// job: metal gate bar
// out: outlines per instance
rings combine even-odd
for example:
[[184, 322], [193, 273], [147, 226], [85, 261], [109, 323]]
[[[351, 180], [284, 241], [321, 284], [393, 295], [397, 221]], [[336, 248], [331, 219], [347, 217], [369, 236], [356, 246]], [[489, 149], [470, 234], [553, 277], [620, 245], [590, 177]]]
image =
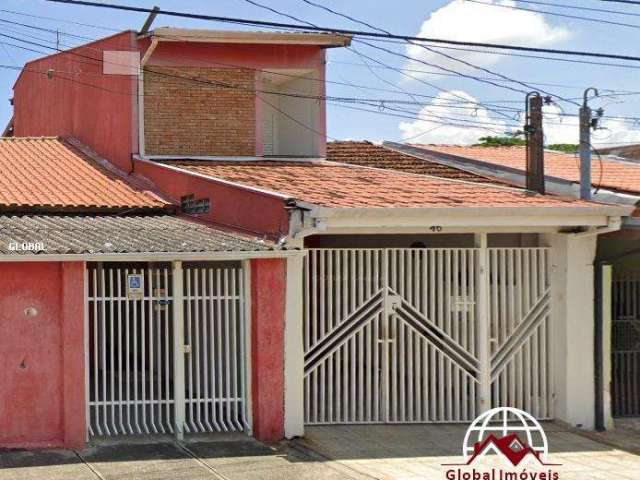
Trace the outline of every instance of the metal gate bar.
[[189, 346], [185, 362], [186, 382], [186, 409], [185, 432], [241, 431], [247, 428], [245, 354], [244, 281], [241, 268], [219, 268], [189, 267], [184, 269], [185, 287], [185, 345]]
[[539, 419], [553, 419], [552, 360], [548, 322], [550, 310], [550, 288], [548, 272], [548, 250], [544, 248], [488, 248], [490, 284], [489, 292], [490, 340], [492, 391], [492, 406], [509, 406], [525, 410]]
[[[89, 305], [90, 365], [89, 435], [112, 435], [166, 433], [173, 433], [173, 386], [171, 365], [173, 356], [172, 337], [172, 317], [170, 308], [169, 273], [168, 268], [129, 269], [105, 268], [89, 267]], [[138, 300], [128, 300], [126, 292], [126, 280], [129, 273], [143, 275], [144, 296]], [[157, 308], [161, 304], [166, 305], [164, 309]]]
[[612, 405], [613, 415], [618, 417], [631, 416], [640, 416], [640, 273], [634, 272], [618, 273], [613, 281], [613, 312], [612, 363], [613, 368], [612, 381], [613, 385], [612, 394]]
[[[174, 426], [184, 410], [184, 432], [240, 431], [248, 428], [247, 403], [245, 291], [242, 267], [225, 267], [209, 264], [185, 267], [181, 276], [183, 281], [174, 282], [170, 266], [157, 266], [142, 268], [110, 267], [104, 269], [98, 264], [88, 266], [87, 282], [89, 323], [89, 414], [88, 429], [91, 436], [174, 433]], [[129, 273], [142, 275], [143, 294], [141, 299], [128, 299], [126, 286]], [[184, 374], [175, 375], [175, 360], [181, 360], [178, 355], [184, 356]], [[178, 396], [183, 407], [176, 418], [175, 391], [185, 394]], [[174, 330], [184, 332], [184, 342], [174, 341]], [[181, 315], [174, 316], [174, 308], [180, 308]], [[179, 305], [174, 305], [173, 298], [182, 299]], [[174, 321], [180, 321], [181, 328], [177, 330]]]
[[[459, 248], [455, 249], [310, 249], [304, 262], [305, 274], [304, 296], [305, 314], [304, 344], [305, 352], [305, 420], [307, 424], [442, 422], [469, 422], [480, 412], [482, 391], [489, 392], [493, 406], [505, 404], [529, 410], [540, 418], [551, 418], [553, 405], [552, 370], [549, 342], [549, 301], [548, 253], [546, 248]], [[487, 315], [480, 317], [478, 297], [481, 291], [486, 292]], [[482, 263], [487, 270], [480, 270], [481, 255], [487, 256]], [[480, 358], [481, 346], [490, 357]], [[488, 335], [480, 339], [479, 331], [487, 331]], [[487, 329], [480, 329], [482, 321], [487, 322]]]

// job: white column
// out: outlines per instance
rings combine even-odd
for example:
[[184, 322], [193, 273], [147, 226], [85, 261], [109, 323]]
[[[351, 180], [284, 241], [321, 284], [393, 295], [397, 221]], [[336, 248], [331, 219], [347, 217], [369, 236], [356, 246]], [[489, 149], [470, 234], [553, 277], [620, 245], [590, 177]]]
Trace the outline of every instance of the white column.
[[603, 367], [604, 403], [604, 423], [606, 429], [612, 429], [614, 426], [612, 411], [611, 386], [612, 382], [612, 315], [612, 293], [613, 271], [612, 265], [603, 265], [602, 270], [602, 304], [603, 326], [603, 359], [602, 357]]
[[480, 410], [483, 412], [491, 409], [491, 373], [490, 350], [490, 324], [488, 303], [489, 295], [489, 266], [487, 244], [487, 233], [480, 233], [475, 235], [475, 247], [479, 248], [478, 271], [477, 316], [478, 326], [478, 358], [480, 366], [479, 381]]
[[286, 438], [292, 438], [304, 435], [304, 356], [303, 333], [303, 256], [296, 256], [287, 258], [286, 273], [285, 340], [285, 392], [284, 429]]
[[554, 372], [555, 418], [572, 426], [585, 429], [593, 429], [595, 425], [594, 332], [594, 263], [596, 248], [597, 236], [576, 237], [569, 234], [544, 234], [541, 239], [550, 249], [551, 305], [551, 342], [552, 368]]
[[175, 419], [174, 432], [177, 440], [183, 440], [184, 436], [185, 402], [184, 377], [185, 372], [184, 363], [184, 317], [183, 275], [182, 262], [175, 260], [172, 265], [173, 315], [173, 323], [174, 329], [173, 333], [174, 361], [173, 365], [174, 371], [174, 411]]

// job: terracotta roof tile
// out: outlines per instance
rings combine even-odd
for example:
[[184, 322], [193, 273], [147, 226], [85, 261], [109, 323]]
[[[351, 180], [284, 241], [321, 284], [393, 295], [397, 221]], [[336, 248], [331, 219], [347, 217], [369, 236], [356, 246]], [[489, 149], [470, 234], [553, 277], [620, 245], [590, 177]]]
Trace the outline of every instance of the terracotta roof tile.
[[91, 211], [136, 209], [147, 210], [164, 208], [169, 204], [152, 193], [125, 180], [124, 174], [119, 175], [114, 169], [110, 170], [67, 140], [51, 137], [10, 137], [0, 139], [0, 210], [27, 211], [41, 210], [52, 211]]
[[393, 207], [529, 207], [535, 206], [546, 207], [580, 206], [587, 207], [592, 204], [571, 199], [528, 194], [523, 190], [484, 184], [451, 180], [433, 177], [351, 165], [337, 165], [331, 162], [321, 161], [185, 161], [164, 162], [164, 163], [204, 175], [284, 194], [296, 199], [321, 206], [342, 208]]
[[445, 178], [486, 183], [500, 183], [495, 180], [452, 167], [433, 162], [389, 149], [366, 141], [335, 141], [327, 144], [327, 160], [337, 162], [379, 168], [395, 170], [411, 173], [429, 175]]
[[[412, 145], [427, 150], [465, 157], [498, 165], [526, 171], [526, 151], [524, 147], [487, 147], [432, 145]], [[595, 154], [592, 164], [592, 180], [594, 187], [600, 187], [625, 192], [640, 193], [640, 165], [603, 158], [601, 163]], [[579, 183], [579, 158], [574, 155], [545, 151], [545, 172], [547, 176], [559, 178]]]

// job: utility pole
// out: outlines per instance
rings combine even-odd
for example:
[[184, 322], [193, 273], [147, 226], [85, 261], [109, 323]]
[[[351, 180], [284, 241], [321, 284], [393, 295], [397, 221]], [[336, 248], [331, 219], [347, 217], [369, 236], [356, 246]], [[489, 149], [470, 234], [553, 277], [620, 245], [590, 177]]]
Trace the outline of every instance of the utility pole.
[[591, 174], [591, 166], [592, 160], [591, 149], [591, 129], [594, 125], [592, 121], [592, 113], [591, 109], [588, 105], [589, 94], [590, 90], [594, 92], [594, 96], [598, 96], [598, 89], [591, 87], [585, 90], [583, 97], [583, 104], [579, 111], [579, 121], [580, 125], [579, 142], [580, 164], [580, 198], [583, 200], [591, 200], [591, 191], [592, 187]]
[[535, 191], [541, 194], [545, 194], [544, 155], [544, 139], [542, 119], [542, 111], [543, 99], [538, 92], [530, 92], [526, 98], [526, 121], [525, 130], [527, 146], [526, 151], [526, 187], [528, 190]]

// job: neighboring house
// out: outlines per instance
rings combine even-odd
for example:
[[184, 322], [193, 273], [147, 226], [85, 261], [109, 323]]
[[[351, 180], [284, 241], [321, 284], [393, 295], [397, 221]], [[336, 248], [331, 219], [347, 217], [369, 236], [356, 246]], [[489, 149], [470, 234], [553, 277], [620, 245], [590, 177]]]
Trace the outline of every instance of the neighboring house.
[[[640, 310], [636, 307], [640, 302], [640, 259], [638, 243], [640, 236], [640, 164], [624, 158], [594, 154], [591, 173], [593, 196], [595, 200], [635, 207], [631, 216], [625, 217], [621, 228], [598, 237], [597, 254], [594, 261], [596, 265], [614, 264], [611, 297], [611, 308], [604, 308], [605, 313], [611, 312], [613, 317], [612, 344], [607, 346], [607, 351], [612, 350], [612, 368], [604, 364], [605, 376], [611, 375], [611, 382], [605, 381], [606, 396], [612, 395], [611, 407], [614, 417], [640, 416], [640, 333]], [[386, 141], [384, 147], [394, 156], [405, 155], [426, 165], [458, 169], [467, 173], [492, 178], [498, 183], [507, 182], [524, 188], [526, 175], [526, 153], [524, 147], [496, 147], [400, 144]], [[579, 159], [576, 155], [545, 151], [545, 185], [548, 192], [568, 196], [579, 197], [580, 178], [579, 169]], [[622, 148], [629, 153], [632, 147], [620, 147], [613, 153], [619, 153]], [[609, 402], [605, 399], [605, 412]], [[605, 363], [609, 356], [605, 351]]]
[[631, 144], [611, 147], [603, 148], [598, 148], [598, 151], [601, 155], [616, 156], [626, 160], [635, 161], [640, 160], [640, 144]]
[[[211, 384], [225, 408], [214, 409], [217, 421], [229, 430], [245, 429], [253, 417], [253, 430], [258, 437], [280, 436], [282, 405], [269, 400], [273, 392], [283, 388], [283, 377], [271, 370], [263, 372], [259, 361], [253, 366], [251, 383], [240, 377], [245, 359], [247, 330], [253, 337], [252, 358], [283, 362], [272, 331], [285, 321], [284, 289], [276, 288], [286, 282], [286, 259], [300, 253], [283, 251], [270, 241], [212, 226], [181, 214], [177, 205], [155, 191], [148, 183], [137, 182], [77, 144], [58, 138], [16, 138], [0, 139], [0, 271], [4, 280], [0, 290], [0, 385], [0, 446], [5, 447], [83, 446], [88, 434], [156, 433], [174, 431], [173, 403], [182, 384], [187, 429], [200, 419], [192, 410], [213, 400], [200, 398], [200, 370], [220, 378]], [[215, 363], [207, 354], [216, 334], [208, 328], [226, 331], [227, 343], [216, 347], [216, 354], [234, 362], [232, 366]], [[131, 274], [140, 274], [140, 290], [134, 298], [128, 293], [128, 281]], [[174, 314], [184, 308], [184, 342], [179, 340]], [[207, 302], [220, 309], [221, 315], [204, 320]], [[172, 353], [188, 344], [192, 353], [181, 366], [181, 356]], [[245, 402], [244, 388], [249, 384], [255, 387], [251, 405]], [[270, 291], [269, 298], [252, 294], [251, 288]], [[251, 302], [250, 316], [241, 305]], [[198, 370], [194, 371], [193, 358], [198, 358]], [[185, 375], [174, 373], [185, 368]]]
[[[76, 334], [86, 335], [86, 345], [73, 351], [86, 359], [78, 369], [88, 375], [85, 385], [88, 410], [85, 425], [89, 436], [185, 431], [189, 432], [244, 430], [266, 441], [302, 435], [307, 424], [469, 422], [488, 407], [509, 404], [545, 419], [556, 419], [581, 428], [594, 428], [594, 361], [583, 353], [593, 348], [594, 309], [584, 299], [593, 296], [593, 262], [598, 233], [614, 229], [633, 208], [532, 193], [451, 168], [433, 167], [449, 178], [347, 164], [351, 153], [325, 160], [324, 48], [348, 44], [348, 38], [332, 35], [197, 31], [158, 29], [141, 36], [129, 31], [77, 49], [31, 62], [15, 84], [15, 135], [72, 135], [125, 172], [119, 178], [156, 192], [194, 219], [235, 236], [233, 253], [205, 257], [250, 261], [202, 266], [170, 277], [154, 256], [131, 265], [80, 266], [86, 283], [84, 324], [75, 316]], [[151, 270], [148, 289], [142, 300], [124, 296], [116, 279], [135, 269]], [[23, 309], [31, 307], [20, 292], [31, 287], [18, 279], [6, 296]], [[112, 74], [113, 61], [136, 63], [130, 52], [142, 54], [142, 73], [131, 69]], [[164, 297], [182, 284], [182, 300]], [[0, 323], [12, 329], [12, 318], [0, 312]], [[15, 383], [9, 395], [20, 400], [24, 394]], [[30, 397], [41, 400], [46, 393], [34, 387]], [[235, 248], [242, 238], [256, 247]], [[147, 234], [150, 244], [163, 234]], [[9, 372], [20, 375], [20, 361]], [[148, 362], [135, 361], [142, 350]], [[63, 72], [77, 72], [70, 81]]]

